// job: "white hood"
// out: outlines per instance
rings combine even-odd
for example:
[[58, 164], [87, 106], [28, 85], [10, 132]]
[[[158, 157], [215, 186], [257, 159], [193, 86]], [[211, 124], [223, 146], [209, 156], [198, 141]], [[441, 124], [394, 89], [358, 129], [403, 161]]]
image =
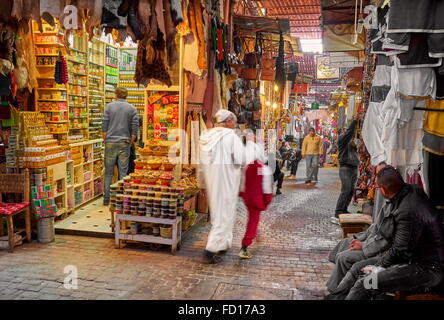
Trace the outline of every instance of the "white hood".
[[204, 131], [206, 132], [203, 132], [200, 138], [200, 145], [201, 151], [209, 153], [222, 138], [226, 136], [231, 134], [235, 134], [234, 130], [222, 127], [217, 127]]

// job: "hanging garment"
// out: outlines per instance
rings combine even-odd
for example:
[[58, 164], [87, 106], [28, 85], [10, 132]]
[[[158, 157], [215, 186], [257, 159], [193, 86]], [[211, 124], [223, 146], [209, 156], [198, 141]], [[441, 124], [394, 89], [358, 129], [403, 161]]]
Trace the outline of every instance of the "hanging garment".
[[443, 185], [444, 177], [444, 155], [439, 155], [423, 150], [424, 158], [423, 169], [424, 186], [430, 200], [434, 206], [438, 206], [444, 209], [444, 183]]
[[442, 62], [442, 58], [433, 58], [429, 56], [429, 48], [426, 34], [411, 33], [411, 37], [408, 51], [404, 53], [398, 54], [396, 59], [398, 68], [412, 68], [433, 67], [440, 66]]
[[205, 76], [200, 77], [193, 73], [187, 71], [186, 76], [186, 107], [187, 111], [191, 111], [192, 107], [198, 107], [202, 109], [204, 101], [205, 92], [207, 88], [208, 78]]
[[198, 65], [201, 70], [208, 70], [206, 55], [205, 43], [204, 28], [203, 24], [204, 22], [202, 14], [202, 9], [201, 5], [200, 0], [190, 0], [188, 8], [188, 18], [190, 25], [194, 38], [197, 42], [198, 46], [198, 57], [197, 61]]
[[152, 10], [151, 0], [139, 0], [137, 15], [139, 19], [140, 27], [141, 32], [144, 34], [148, 33], [150, 30], [150, 18], [153, 13]]
[[[426, 111], [424, 119], [424, 131], [423, 146], [424, 150], [440, 155], [444, 155], [444, 112]], [[427, 108], [433, 109], [444, 110], [444, 100], [434, 101], [432, 99], [428, 99], [426, 105]]]
[[198, 53], [199, 51], [198, 46], [198, 42], [195, 37], [193, 33], [188, 33], [184, 38], [184, 52], [183, 65], [184, 69], [193, 73], [198, 76], [203, 76], [203, 70], [199, 68], [198, 61]]
[[390, 3], [389, 17], [387, 27], [387, 33], [406, 33], [410, 32], [417, 33], [444, 33], [444, 22], [442, 18], [444, 14], [444, 3], [440, 0], [424, 0], [420, 1], [414, 0], [391, 0]]
[[103, 0], [103, 6], [101, 24], [101, 28], [111, 28], [116, 29], [125, 30], [127, 25], [127, 16], [120, 16], [118, 13], [119, 8], [122, 2], [123, 1], [107, 0]]
[[38, 72], [36, 66], [36, 59], [34, 58], [34, 54], [33, 37], [32, 33], [26, 31], [27, 27], [26, 29], [22, 23], [18, 30], [18, 38], [15, 42], [17, 53], [18, 58], [22, 59], [22, 64], [25, 69], [26, 67], [26, 79], [24, 80], [29, 91], [32, 92], [33, 89], [38, 87], [38, 83], [37, 78]]
[[164, 12], [165, 27], [166, 37], [167, 61], [168, 66], [171, 67], [175, 65], [178, 60], [178, 54], [176, 46], [175, 38], [177, 33], [171, 14], [171, 5], [170, 0], [163, 0]]
[[201, 134], [207, 130], [207, 128], [205, 122], [203, 118], [202, 113], [200, 113], [198, 114], [199, 118], [199, 133]]
[[198, 117], [196, 121], [194, 118], [191, 122], [191, 164], [194, 165], [199, 165], [199, 135], [200, 137], [199, 130], [199, 122]]
[[183, 164], [187, 165], [190, 164], [190, 160], [191, 140], [191, 117], [189, 113], [188, 114], [186, 118], [185, 129], [186, 133], [185, 140], [185, 146], [183, 151], [182, 149], [182, 154]]
[[175, 27], [184, 21], [184, 17], [182, 13], [182, 6], [180, 0], [171, 0], [171, 8], [170, 8], [172, 20], [173, 20], [174, 26]]

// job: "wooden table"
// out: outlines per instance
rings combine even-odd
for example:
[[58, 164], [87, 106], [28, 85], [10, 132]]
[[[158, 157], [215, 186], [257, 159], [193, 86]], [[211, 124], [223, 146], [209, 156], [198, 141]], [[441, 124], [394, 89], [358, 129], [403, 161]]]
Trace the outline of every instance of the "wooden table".
[[[126, 240], [150, 243], [170, 245], [172, 253], [176, 252], [180, 244], [181, 239], [182, 235], [182, 218], [183, 217], [179, 216], [175, 219], [170, 219], [156, 218], [144, 216], [140, 216], [121, 214], [116, 214], [115, 227], [114, 233], [115, 233], [115, 248], [121, 248], [121, 241]], [[143, 234], [133, 234], [125, 233], [121, 232], [121, 225], [123, 221], [128, 221], [144, 223], [148, 223], [163, 224], [172, 225], [172, 238], [164, 238], [160, 236], [156, 236]]]

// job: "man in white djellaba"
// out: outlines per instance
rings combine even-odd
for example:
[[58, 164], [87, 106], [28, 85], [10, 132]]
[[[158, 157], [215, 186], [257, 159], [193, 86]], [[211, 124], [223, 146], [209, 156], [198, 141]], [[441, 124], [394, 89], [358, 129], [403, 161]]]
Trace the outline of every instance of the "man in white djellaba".
[[222, 260], [221, 255], [227, 252], [232, 246], [233, 230], [235, 219], [237, 202], [239, 193], [242, 167], [253, 161], [255, 148], [254, 135], [251, 133], [247, 135], [247, 142], [245, 146], [240, 137], [236, 134], [235, 130], [237, 122], [236, 116], [231, 112], [222, 108], [214, 115], [215, 128], [206, 131], [201, 135], [200, 142], [200, 162], [199, 166], [201, 187], [205, 187], [209, 205], [211, 221], [211, 227], [206, 248], [204, 252], [204, 263], [217, 263]]

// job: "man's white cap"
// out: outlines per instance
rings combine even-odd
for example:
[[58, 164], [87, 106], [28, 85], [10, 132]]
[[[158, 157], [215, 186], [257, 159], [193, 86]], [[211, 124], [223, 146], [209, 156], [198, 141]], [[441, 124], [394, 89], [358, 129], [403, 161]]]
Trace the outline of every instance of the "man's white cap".
[[215, 115], [216, 121], [217, 123], [221, 123], [225, 121], [231, 116], [235, 116], [234, 113], [231, 112], [225, 109], [220, 109]]

